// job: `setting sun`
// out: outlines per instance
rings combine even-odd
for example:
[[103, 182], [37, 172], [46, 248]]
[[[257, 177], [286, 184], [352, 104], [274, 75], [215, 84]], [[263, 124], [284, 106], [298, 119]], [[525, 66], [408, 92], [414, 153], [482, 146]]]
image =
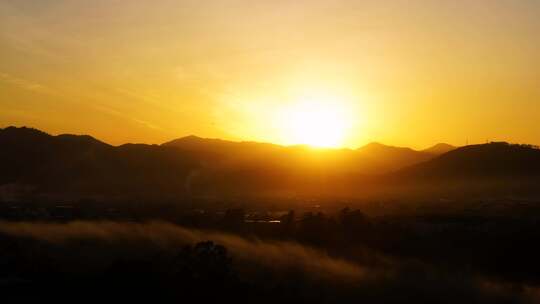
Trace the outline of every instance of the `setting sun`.
[[286, 109], [284, 116], [285, 119], [284, 126], [289, 141], [298, 144], [304, 144], [316, 147], [337, 147], [342, 145], [346, 136], [351, 123], [347, 110], [341, 102], [336, 100], [329, 100], [306, 99], [295, 104]]

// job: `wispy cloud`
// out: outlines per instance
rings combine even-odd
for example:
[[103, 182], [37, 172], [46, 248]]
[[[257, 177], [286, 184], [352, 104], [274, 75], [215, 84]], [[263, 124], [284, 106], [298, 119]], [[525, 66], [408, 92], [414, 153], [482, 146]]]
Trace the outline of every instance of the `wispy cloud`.
[[25, 79], [19, 78], [9, 74], [4, 73], [0, 73], [0, 81], [10, 84], [29, 91], [41, 91], [45, 89], [45, 86], [41, 85], [41, 84], [29, 81]]
[[93, 107], [94, 109], [104, 113], [125, 119], [133, 122], [143, 126], [150, 129], [161, 131], [165, 131], [163, 128], [145, 120], [128, 115], [110, 107], [102, 104], [94, 104]]
[[178, 109], [169, 106], [165, 103], [159, 100], [163, 97], [157, 95], [148, 93], [144, 93], [130, 89], [122, 88], [116, 88], [115, 92], [125, 97], [139, 101], [144, 103], [151, 107], [157, 108], [161, 110], [165, 110], [177, 113]]
[[21, 78], [5, 73], [0, 73], [0, 81], [20, 88], [25, 90], [37, 92], [42, 93], [46, 93], [50, 94], [54, 91], [42, 84], [38, 83], [25, 79]]

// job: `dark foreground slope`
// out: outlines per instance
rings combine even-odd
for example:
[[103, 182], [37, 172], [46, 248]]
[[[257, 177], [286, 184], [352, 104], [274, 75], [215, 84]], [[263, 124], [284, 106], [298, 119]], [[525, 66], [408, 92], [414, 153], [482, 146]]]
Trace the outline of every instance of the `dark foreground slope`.
[[[102, 302], [137, 303], [144, 302], [157, 303], [180, 302], [211, 303], [415, 303], [538, 303], [537, 266], [524, 263], [534, 261], [536, 250], [526, 252], [525, 256], [496, 249], [507, 249], [493, 239], [483, 243], [499, 245], [475, 252], [475, 259], [470, 257], [470, 246], [450, 246], [472, 244], [468, 238], [452, 238], [450, 243], [442, 240], [449, 235], [439, 229], [433, 231], [438, 240], [434, 249], [422, 236], [427, 233], [404, 234], [399, 226], [383, 235], [386, 242], [397, 246], [390, 255], [371, 250], [366, 234], [385, 230], [363, 225], [355, 227], [343, 222], [335, 222], [342, 237], [331, 243], [326, 242], [326, 250], [297, 242], [278, 240], [252, 239], [229, 233], [191, 229], [161, 222], [142, 223], [100, 222], [42, 223], [0, 223], [0, 292], [5, 303], [91, 303]], [[518, 278], [498, 274], [511, 265]], [[486, 271], [486, 266], [491, 267], [497, 274]], [[533, 240], [536, 234], [530, 234], [526, 240]], [[300, 221], [298, 225], [300, 229], [307, 224]], [[522, 276], [522, 270], [534, 277]], [[294, 228], [286, 237], [293, 237]], [[413, 258], [408, 257], [412, 252], [418, 254]], [[440, 262], [431, 258], [436, 254]]]

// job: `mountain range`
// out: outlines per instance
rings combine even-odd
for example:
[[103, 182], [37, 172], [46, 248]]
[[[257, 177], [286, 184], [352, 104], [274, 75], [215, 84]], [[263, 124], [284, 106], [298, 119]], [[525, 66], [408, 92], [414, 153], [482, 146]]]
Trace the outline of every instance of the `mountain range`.
[[516, 182], [522, 185], [531, 185], [533, 190], [540, 175], [540, 150], [534, 146], [499, 143], [466, 146], [457, 148], [446, 144], [438, 144], [428, 149], [419, 151], [408, 148], [396, 147], [373, 143], [357, 149], [315, 149], [305, 146], [283, 146], [265, 143], [247, 142], [237, 142], [188, 136], [159, 145], [133, 144], [113, 146], [86, 135], [63, 135], [53, 136], [35, 129], [10, 127], [0, 130], [0, 192], [24, 189], [30, 193], [102, 197], [168, 197], [210, 195], [265, 195], [271, 193], [293, 193], [297, 195], [315, 195], [332, 193], [339, 197], [377, 191], [393, 191], [405, 185], [427, 188], [426, 182], [446, 183], [467, 181], [467, 188], [474, 183], [495, 179]]

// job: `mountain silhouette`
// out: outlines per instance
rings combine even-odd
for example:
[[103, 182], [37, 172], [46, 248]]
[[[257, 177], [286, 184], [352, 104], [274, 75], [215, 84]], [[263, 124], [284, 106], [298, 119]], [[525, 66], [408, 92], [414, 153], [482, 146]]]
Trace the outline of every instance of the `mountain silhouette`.
[[197, 155], [201, 160], [210, 165], [217, 166], [237, 166], [241, 163], [259, 161], [267, 164], [272, 162], [276, 165], [290, 161], [287, 157], [291, 156], [293, 149], [289, 149], [285, 147], [277, 145], [265, 143], [249, 142], [237, 142], [218, 139], [208, 139], [192, 135], [181, 138], [167, 142], [161, 145], [162, 147], [173, 148]]
[[0, 130], [0, 193], [5, 185], [31, 189], [32, 193], [103, 197], [173, 197], [199, 195], [262, 195], [269, 193], [349, 195], [382, 189], [393, 191], [401, 185], [413, 185], [417, 187], [431, 187], [424, 183], [449, 180], [476, 181], [491, 179], [535, 180], [540, 174], [540, 150], [531, 146], [496, 143], [463, 147], [438, 155], [452, 146], [440, 144], [423, 151], [372, 143], [358, 149], [315, 149], [305, 146], [283, 146], [265, 143], [247, 142], [237, 142], [188, 136], [159, 145], [133, 144], [114, 146], [102, 142], [90, 136], [68, 135], [53, 136], [35, 129], [10, 127]]
[[517, 177], [540, 176], [540, 149], [530, 145], [523, 145], [511, 144], [504, 142], [493, 142], [488, 144], [472, 145], [458, 148], [426, 162], [415, 165], [401, 170], [399, 174], [404, 176], [413, 177], [442, 178], [449, 178], [454, 177], [459, 178], [472, 177], [476, 178], [483, 177]]
[[387, 172], [399, 169], [400, 168], [423, 162], [434, 157], [433, 153], [429, 153], [422, 151], [417, 151], [410, 148], [390, 146], [374, 142], [373, 142], [356, 150], [363, 158], [368, 160], [373, 165], [378, 167], [380, 172]]
[[503, 142], [491, 143], [461, 147], [422, 163], [403, 168], [380, 179], [380, 184], [386, 185], [386, 191], [390, 189], [404, 195], [428, 197], [451, 197], [463, 199], [478, 198], [536, 198], [540, 196], [540, 150], [536, 147], [529, 145], [520, 145]]
[[188, 136], [173, 140], [169, 142], [163, 143], [162, 146], [171, 146], [193, 151], [201, 152], [209, 150], [212, 150], [216, 152], [225, 152], [229, 150], [237, 149], [241, 147], [254, 149], [255, 148], [263, 149], [267, 148], [282, 148], [282, 146], [267, 143], [249, 142], [241, 142], [229, 141], [220, 139], [208, 138], [204, 138], [193, 135]]
[[89, 136], [62, 135], [53, 136], [31, 128], [10, 128], [0, 130], [0, 168], [0, 185], [10, 184], [31, 185], [37, 192], [46, 193], [50, 192], [118, 195], [167, 191], [176, 191], [183, 183], [186, 175], [193, 168], [197, 167], [198, 162], [185, 153], [172, 149], [148, 145], [126, 145], [115, 147], [99, 141]]
[[381, 174], [394, 171], [398, 169], [428, 160], [434, 157], [437, 153], [418, 151], [408, 148], [388, 146], [378, 143], [371, 143], [356, 150], [346, 149], [313, 149], [307, 146], [300, 145], [287, 147], [273, 144], [253, 142], [236, 142], [218, 139], [207, 139], [191, 135], [165, 143], [161, 146], [178, 148], [187, 151], [197, 152], [201, 155], [214, 156], [220, 161], [231, 161], [237, 166], [239, 162], [252, 161], [257, 161], [278, 166], [290, 164], [298, 165], [304, 163], [309, 166], [331, 164], [334, 170], [360, 172], [367, 174]]
[[431, 153], [429, 154], [438, 155], [444, 154], [446, 153], [456, 149], [456, 147], [445, 143], [439, 143], [429, 148], [422, 150], [422, 152]]

